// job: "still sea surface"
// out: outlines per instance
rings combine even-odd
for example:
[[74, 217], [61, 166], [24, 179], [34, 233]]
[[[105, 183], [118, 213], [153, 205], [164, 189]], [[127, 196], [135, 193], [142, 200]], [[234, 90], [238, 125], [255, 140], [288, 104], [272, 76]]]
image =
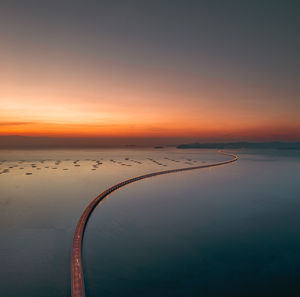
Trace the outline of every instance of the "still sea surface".
[[[239, 161], [228, 165], [154, 177], [127, 186], [112, 194], [95, 209], [88, 223], [84, 239], [83, 260], [87, 297], [124, 297], [201, 296], [205, 297], [260, 296], [300, 297], [300, 151], [279, 151], [239, 150]], [[231, 157], [217, 154], [217, 150], [144, 149], [126, 148], [122, 149], [74, 150], [0, 150], [0, 297], [7, 297], [65, 297], [70, 296], [70, 258], [73, 234], [78, 220], [84, 209], [93, 198], [110, 186], [128, 178], [155, 171], [200, 165], [226, 160]]]

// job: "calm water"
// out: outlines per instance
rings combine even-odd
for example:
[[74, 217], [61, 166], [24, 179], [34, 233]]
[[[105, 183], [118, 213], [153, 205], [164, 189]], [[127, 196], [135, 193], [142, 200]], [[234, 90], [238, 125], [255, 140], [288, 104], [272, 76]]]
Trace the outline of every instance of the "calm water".
[[[87, 227], [84, 244], [84, 260], [87, 296], [272, 296], [300, 296], [300, 153], [296, 151], [279, 152], [239, 151], [241, 158], [238, 162], [225, 166], [157, 177], [132, 184], [113, 194], [95, 210]], [[210, 151], [165, 149], [161, 150], [125, 150], [0, 151], [0, 184], [1, 188], [0, 207], [1, 262], [0, 279], [0, 296], [52, 296], [65, 297], [70, 295], [69, 282], [70, 253], [73, 233], [79, 216], [91, 199], [108, 187], [126, 178], [148, 172], [225, 160], [225, 156], [217, 155], [215, 150]]]

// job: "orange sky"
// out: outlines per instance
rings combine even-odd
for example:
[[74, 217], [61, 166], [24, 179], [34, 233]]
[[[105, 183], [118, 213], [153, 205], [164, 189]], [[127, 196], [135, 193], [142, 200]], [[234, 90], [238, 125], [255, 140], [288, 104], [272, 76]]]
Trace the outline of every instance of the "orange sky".
[[292, 108], [281, 99], [283, 94], [258, 86], [236, 85], [232, 80], [219, 80], [174, 70], [146, 68], [133, 65], [118, 65], [111, 63], [97, 63], [93, 65], [81, 65], [72, 61], [72, 57], [61, 64], [44, 62], [41, 66], [31, 61], [14, 64], [13, 60], [6, 60], [7, 70], [6, 75], [1, 77], [0, 92], [0, 135], [48, 136], [127, 137], [173, 137], [236, 138], [297, 139], [300, 135], [300, 123], [297, 108]]
[[299, 19], [295, 9], [286, 5], [285, 17], [277, 18], [277, 12], [284, 13], [281, 6], [272, 5], [261, 14], [261, 5], [252, 10], [243, 1], [230, 9], [226, 3], [217, 6], [195, 2], [192, 6], [179, 2], [174, 2], [172, 7], [163, 3], [141, 2], [136, 6], [129, 5], [123, 1], [118, 1], [118, 5], [94, 1], [90, 3], [75, 1], [72, 6], [60, 1], [46, 5], [41, 1], [16, 4], [12, 1], [5, 1], [0, 13], [0, 135], [52, 136], [57, 137], [109, 137], [122, 138], [151, 137], [205, 140], [300, 140], [300, 106], [298, 30]]

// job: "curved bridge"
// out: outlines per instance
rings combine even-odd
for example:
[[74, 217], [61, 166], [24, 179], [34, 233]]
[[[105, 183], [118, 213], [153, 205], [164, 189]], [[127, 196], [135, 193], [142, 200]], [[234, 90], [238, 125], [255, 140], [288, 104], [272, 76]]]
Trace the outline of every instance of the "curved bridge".
[[106, 197], [111, 193], [124, 186], [142, 179], [148, 178], [160, 175], [178, 172], [193, 170], [198, 169], [218, 166], [228, 164], [237, 161], [239, 157], [236, 154], [226, 153], [222, 151], [218, 151], [218, 153], [226, 155], [233, 157], [233, 159], [226, 161], [205, 165], [183, 168], [156, 172], [143, 175], [133, 178], [126, 180], [111, 187], [106, 190], [96, 197], [86, 208], [78, 221], [73, 240], [71, 260], [71, 297], [85, 297], [85, 293], [84, 278], [82, 264], [82, 246], [84, 231], [89, 217], [92, 213], [95, 207]]

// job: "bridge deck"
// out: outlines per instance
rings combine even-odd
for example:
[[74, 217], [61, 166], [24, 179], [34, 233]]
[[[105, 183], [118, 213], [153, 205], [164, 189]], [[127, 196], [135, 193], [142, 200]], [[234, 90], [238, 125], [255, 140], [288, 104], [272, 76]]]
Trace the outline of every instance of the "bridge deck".
[[83, 273], [82, 262], [82, 246], [84, 231], [89, 217], [93, 211], [96, 206], [106, 197], [111, 193], [116, 190], [130, 183], [132, 183], [142, 179], [153, 177], [159, 175], [192, 170], [198, 169], [218, 166], [228, 164], [237, 161], [239, 157], [233, 154], [220, 151], [218, 153], [233, 157], [233, 159], [226, 161], [211, 164], [192, 167], [187, 167], [178, 169], [168, 170], [151, 173], [126, 180], [115, 185], [109, 188], [103, 192], [95, 198], [91, 202], [84, 211], [79, 220], [76, 228], [73, 240], [71, 260], [71, 297], [85, 297], [84, 277]]

